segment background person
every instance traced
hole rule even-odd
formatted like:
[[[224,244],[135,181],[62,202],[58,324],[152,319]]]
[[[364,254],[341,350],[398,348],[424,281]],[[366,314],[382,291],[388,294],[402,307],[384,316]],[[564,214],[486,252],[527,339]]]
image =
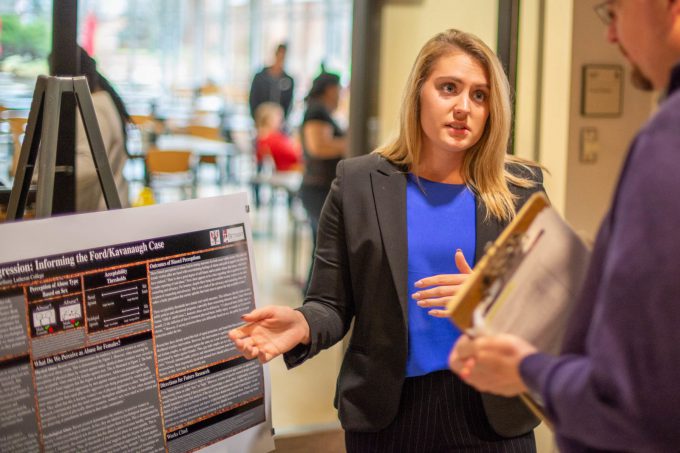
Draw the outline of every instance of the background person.
[[[128,158],[126,125],[132,121],[121,98],[106,78],[97,71],[96,62],[84,49],[78,47],[80,65],[79,74],[86,76],[90,91],[97,120],[116,187],[123,207],[127,207],[129,203],[128,185],[123,175],[123,170]],[[78,111],[76,117],[76,212],[83,212],[105,210],[106,206],[98,176],[81,117]],[[33,178],[37,177],[36,171]]]
[[[294,80],[290,75],[285,72],[285,61],[287,50],[287,45],[283,43],[277,46],[274,57],[274,61],[272,65],[264,68],[254,76],[251,86],[249,97],[249,103],[251,115],[255,119],[255,113],[259,105],[265,102],[274,102],[280,105],[284,112],[284,119],[287,118],[292,106],[294,87]]]
[[[298,171],[302,169],[302,157],[299,145],[281,130],[283,123],[283,109],[276,103],[267,102],[260,105],[255,112],[256,140],[256,160],[260,166],[265,156],[271,156],[275,165],[276,171]]]
[[[312,256],[310,264],[310,276],[307,281],[308,286],[314,259],[319,221],[323,205],[330,190],[335,176],[335,170],[338,163],[345,155],[347,151],[347,140],[344,132],[337,124],[331,115],[338,108],[340,97],[340,77],[336,74],[325,72],[322,67],[322,73],[314,79],[312,86],[306,98],[307,107],[300,130],[304,159],[304,173],[299,195],[308,216],[312,232]]]
[[[254,178],[252,184],[255,205],[259,208],[261,201],[260,192],[264,162],[267,157],[271,158],[277,172],[301,172],[303,168],[302,156],[299,144],[281,130],[283,126],[283,111],[280,105],[272,102],[265,102],[258,107],[255,113],[256,136],[255,141],[255,153],[258,177]],[[289,195],[288,202],[290,208],[292,201]]]
[[[608,26],[608,41],[618,44],[633,66],[634,81],[667,92],[667,97],[652,118],[641,130],[631,145],[610,209],[599,230],[587,278],[568,325],[561,355],[556,357],[540,353],[523,339],[510,335],[495,335],[472,340],[462,336],[451,355],[451,367],[467,382],[482,390],[508,396],[529,391],[542,401],[556,429],[559,448],[563,453],[594,451],[669,452],[680,449],[680,393],[677,386],[680,378],[680,280],[677,273],[680,268],[680,178],[680,4],[680,0],[620,0],[602,2],[596,8]]]
[[[118,193],[123,207],[127,207],[129,202],[128,193],[128,185],[123,175],[123,170],[128,159],[127,146],[127,133],[126,126],[131,120],[121,98],[106,78],[97,71],[95,61],[80,47],[80,73],[87,77],[95,112]],[[76,123],[76,210],[80,212],[93,211],[107,209],[81,117],[78,113]]]
[[[436,297],[422,297],[423,290],[432,296],[440,289],[450,292],[464,279],[455,271],[470,272],[465,256],[473,263],[482,255],[485,244],[496,237],[530,195],[541,188],[541,171],[506,154],[511,121],[508,81],[496,56],[484,43],[472,35],[451,29],[430,39],[420,52],[409,77],[403,103],[399,136],[395,141],[369,155],[341,161],[320,219],[313,273],[303,308],[295,309],[274,306],[258,309],[242,318],[250,324],[231,331],[230,336],[247,358],[258,357],[263,363],[283,353],[287,366],[296,366],[341,340],[354,321],[353,331],[338,379],[336,401],[349,452],[376,451],[474,451],[525,452],[536,451],[532,429],[538,421],[517,400],[479,394],[448,371],[447,355],[458,333],[447,319],[441,319],[441,302]],[[435,275],[440,287],[424,290],[423,278]],[[451,253],[457,249],[455,263]]]

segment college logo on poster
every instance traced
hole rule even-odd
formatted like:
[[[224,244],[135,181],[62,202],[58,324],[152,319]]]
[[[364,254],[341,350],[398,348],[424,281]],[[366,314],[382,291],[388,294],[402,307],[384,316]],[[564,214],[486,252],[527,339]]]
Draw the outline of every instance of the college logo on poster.
[[[223,239],[224,243],[230,243],[238,241],[245,240],[245,232],[242,226],[227,228],[223,230]]]
[[[220,231],[218,230],[212,230],[209,232],[210,236],[210,245],[212,246],[216,246],[221,244],[220,235]]]

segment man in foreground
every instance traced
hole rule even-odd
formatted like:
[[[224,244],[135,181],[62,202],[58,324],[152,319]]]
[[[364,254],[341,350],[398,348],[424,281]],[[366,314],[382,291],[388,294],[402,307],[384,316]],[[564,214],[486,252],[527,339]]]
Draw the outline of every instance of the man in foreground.
[[[527,392],[541,399],[556,430],[561,452],[608,451],[661,452],[680,449],[680,390],[680,194],[680,0],[610,0],[598,5],[596,9],[607,25],[609,42],[618,44],[633,66],[633,77],[639,84],[667,91],[667,96],[651,120],[641,129],[630,148],[610,210],[599,231],[587,279],[568,326],[562,353],[558,358],[543,354],[522,339],[509,335],[496,335],[477,338],[461,337],[450,356],[450,367],[465,381],[479,390],[509,396]]]

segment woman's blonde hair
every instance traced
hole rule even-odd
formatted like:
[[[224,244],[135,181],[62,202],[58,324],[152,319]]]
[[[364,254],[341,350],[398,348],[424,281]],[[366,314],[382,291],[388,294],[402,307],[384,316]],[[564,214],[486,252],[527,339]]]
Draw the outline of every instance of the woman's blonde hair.
[[[421,93],[423,85],[432,72],[437,61],[441,58],[457,51],[463,52],[481,64],[489,79],[489,114],[484,131],[478,142],[465,153],[461,174],[467,186],[480,197],[487,209],[487,214],[502,220],[511,220],[516,212],[514,201],[515,197],[508,188],[508,183],[526,188],[535,185],[534,181],[509,173],[505,166],[506,162],[514,162],[524,167],[530,172],[529,167],[537,164],[507,154],[511,125],[510,87],[500,62],[494,52],[476,36],[454,29],[450,29],[434,36],[423,47],[417,57],[408,79],[402,102],[399,136],[390,143],[375,151],[395,164],[406,166],[416,174],[423,141],[423,131],[420,123],[421,111]]]

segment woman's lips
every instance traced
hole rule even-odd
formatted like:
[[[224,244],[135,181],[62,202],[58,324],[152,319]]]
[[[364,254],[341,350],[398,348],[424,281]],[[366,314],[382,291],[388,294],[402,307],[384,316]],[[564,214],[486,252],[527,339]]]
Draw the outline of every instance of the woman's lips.
[[[455,137],[463,137],[467,136],[470,132],[470,130],[466,127],[468,126],[460,125],[456,125],[450,124],[446,126],[448,134]]]

